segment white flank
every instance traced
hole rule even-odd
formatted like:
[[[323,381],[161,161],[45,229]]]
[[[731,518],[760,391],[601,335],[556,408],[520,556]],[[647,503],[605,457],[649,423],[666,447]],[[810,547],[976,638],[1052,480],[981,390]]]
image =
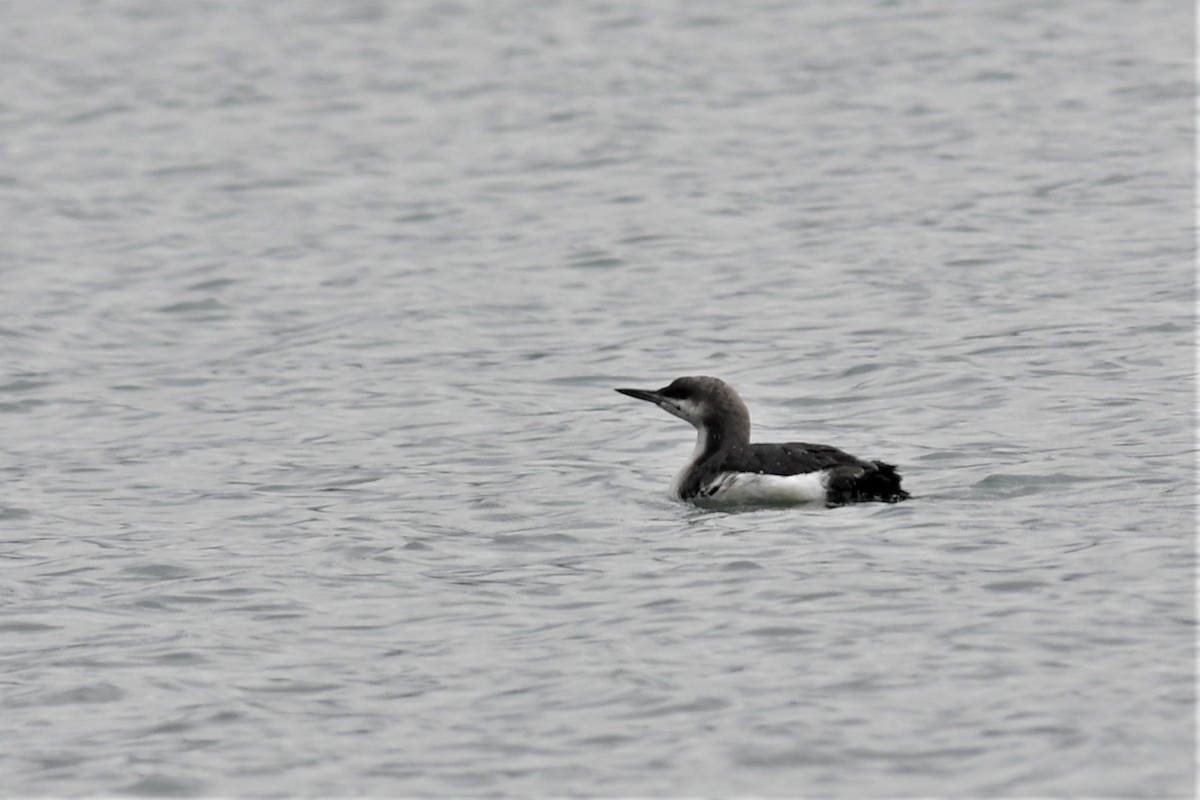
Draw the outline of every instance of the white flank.
[[[727,505],[785,505],[818,502],[825,502],[827,495],[826,488],[829,471],[822,471],[785,476],[766,474],[729,472],[720,474],[706,487],[711,493],[706,497],[697,499],[704,504]]]

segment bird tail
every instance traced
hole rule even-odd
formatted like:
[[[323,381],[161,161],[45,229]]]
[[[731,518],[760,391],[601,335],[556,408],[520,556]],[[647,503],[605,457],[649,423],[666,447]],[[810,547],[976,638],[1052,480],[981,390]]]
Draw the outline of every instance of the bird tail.
[[[869,467],[838,467],[831,471],[827,492],[827,505],[836,506],[851,502],[876,501],[895,503],[908,499],[911,495],[901,488],[901,477],[894,466],[880,461],[871,461]]]

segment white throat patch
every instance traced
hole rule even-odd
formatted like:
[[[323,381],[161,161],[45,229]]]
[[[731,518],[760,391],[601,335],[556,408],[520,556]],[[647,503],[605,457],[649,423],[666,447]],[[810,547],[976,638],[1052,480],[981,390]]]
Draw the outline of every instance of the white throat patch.
[[[687,476],[697,464],[704,451],[707,439],[707,429],[701,424],[696,424],[697,432],[697,438],[695,446],[691,455],[686,463],[673,480],[669,490],[672,497],[682,500],[682,486]]]

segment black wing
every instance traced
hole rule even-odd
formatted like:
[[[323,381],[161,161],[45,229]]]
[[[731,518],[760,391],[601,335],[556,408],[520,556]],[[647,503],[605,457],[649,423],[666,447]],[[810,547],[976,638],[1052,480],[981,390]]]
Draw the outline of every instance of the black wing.
[[[741,471],[784,476],[807,473],[842,466],[871,468],[872,464],[828,445],[795,442],[782,444],[752,444],[731,451],[720,466],[720,470]]]
[[[901,478],[893,465],[878,461],[865,461],[831,446],[800,443],[749,445],[731,452],[721,465],[721,470],[745,471],[776,475],[794,475],[830,469],[830,476],[827,489],[827,505],[833,506],[851,502],[878,500],[894,504],[911,496],[901,488]]]
[[[891,503],[907,499],[911,495],[901,488],[901,479],[894,466],[881,462],[860,459],[831,446],[805,443],[747,445],[730,450],[721,457],[712,457],[696,466],[686,483],[679,488],[684,499],[696,497],[711,479],[726,471],[747,472],[786,476],[830,469],[827,506],[867,500],[880,500]]]

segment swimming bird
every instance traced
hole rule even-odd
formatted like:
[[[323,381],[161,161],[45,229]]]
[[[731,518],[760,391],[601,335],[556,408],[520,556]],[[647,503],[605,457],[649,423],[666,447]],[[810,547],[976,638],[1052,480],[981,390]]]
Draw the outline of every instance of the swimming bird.
[[[779,444],[750,444],[750,414],[734,388],[714,376],[679,377],[660,390],[617,388],[619,393],[654,404],[695,426],[698,435],[693,455],[671,484],[671,496],[702,505],[748,505],[823,502],[829,507],[864,501],[899,502],[909,497],[894,466],[881,461],[860,459],[831,446],[796,442]]]

